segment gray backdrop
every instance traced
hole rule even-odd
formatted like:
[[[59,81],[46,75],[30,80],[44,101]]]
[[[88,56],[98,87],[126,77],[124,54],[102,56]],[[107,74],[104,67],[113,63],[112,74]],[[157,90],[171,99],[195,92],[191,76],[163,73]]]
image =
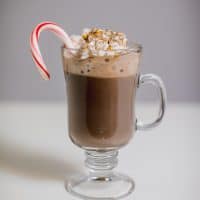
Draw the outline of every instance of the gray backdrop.
[[[41,35],[40,42],[41,49],[52,76],[52,80],[48,82],[41,79],[31,59],[29,48],[29,35],[35,25],[44,20],[51,20],[60,24],[69,33],[79,33],[85,27],[93,27],[93,26],[110,28],[114,30],[123,31],[127,34],[129,39],[137,41],[143,44],[144,50],[143,59],[141,65],[141,72],[150,73],[148,72],[156,73],[162,77],[166,85],[168,93],[168,99],[171,101],[200,101],[199,77],[200,73],[199,59],[200,57],[200,0],[150,0],[109,0],[105,1],[93,0],[27,0],[0,0],[0,100],[47,100],[52,101],[65,99],[65,92],[64,77],[62,72],[60,50],[61,42],[50,33],[45,32]],[[147,99],[146,96],[153,96],[151,88],[145,88],[140,93],[140,99]]]

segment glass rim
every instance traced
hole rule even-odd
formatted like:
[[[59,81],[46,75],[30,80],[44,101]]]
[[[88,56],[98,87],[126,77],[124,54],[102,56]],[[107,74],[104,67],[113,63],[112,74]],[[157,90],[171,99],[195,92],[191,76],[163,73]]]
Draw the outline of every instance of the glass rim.
[[[128,42],[128,47],[124,49],[120,49],[119,47],[119,49],[109,50],[101,50],[105,52],[110,52],[110,51],[114,52],[118,52],[119,54],[119,52],[123,54],[123,53],[126,54],[133,52],[138,53],[142,52],[143,47],[142,46],[142,45],[136,42]],[[70,48],[66,47],[65,43],[64,45],[63,43],[62,48],[70,51],[77,51],[80,49],[78,48]]]

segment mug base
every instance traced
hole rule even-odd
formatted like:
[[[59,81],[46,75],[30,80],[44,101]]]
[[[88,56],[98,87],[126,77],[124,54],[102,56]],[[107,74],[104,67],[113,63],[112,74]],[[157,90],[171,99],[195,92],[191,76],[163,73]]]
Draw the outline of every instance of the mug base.
[[[134,191],[135,185],[133,180],[129,177],[125,175],[115,172],[110,172],[108,173],[99,174],[95,173],[91,173],[88,175],[75,177],[70,180],[65,182],[65,187],[67,191],[71,194],[75,196],[83,199],[94,200],[108,200],[121,199],[129,195]]]

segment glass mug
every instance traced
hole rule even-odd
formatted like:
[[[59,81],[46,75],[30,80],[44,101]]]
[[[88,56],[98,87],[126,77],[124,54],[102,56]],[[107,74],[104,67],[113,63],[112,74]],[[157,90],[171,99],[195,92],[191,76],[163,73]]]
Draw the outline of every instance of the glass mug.
[[[62,46],[62,58],[67,90],[68,118],[69,135],[73,143],[83,149],[86,157],[85,164],[89,171],[87,175],[77,176],[66,182],[66,189],[72,194],[79,197],[89,199],[120,199],[130,194],[134,189],[134,181],[129,177],[120,173],[114,172],[113,169],[117,166],[118,160],[117,158],[119,149],[128,143],[137,130],[146,130],[155,127],[160,124],[165,112],[166,104],[166,90],[162,81],[157,75],[151,74],[139,75],[139,63],[142,51],[142,47],[138,44],[131,44],[128,50],[120,50],[120,54],[111,58],[110,56],[88,58],[84,60],[69,56],[70,52],[78,50],[74,49],[68,49]],[[160,101],[160,107],[158,115],[151,123],[145,124],[135,116],[135,101],[136,91],[140,86],[146,84],[151,84],[158,90]]]

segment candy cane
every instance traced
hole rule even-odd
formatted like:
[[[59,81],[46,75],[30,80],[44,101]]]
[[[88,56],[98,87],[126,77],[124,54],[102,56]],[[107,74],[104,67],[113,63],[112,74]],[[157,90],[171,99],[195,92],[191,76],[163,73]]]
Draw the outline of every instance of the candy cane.
[[[50,75],[45,64],[40,51],[38,43],[39,38],[40,34],[43,30],[48,30],[52,32],[61,39],[61,41],[65,44],[67,48],[72,49],[74,48],[74,45],[72,41],[66,32],[56,24],[53,22],[46,21],[39,24],[38,24],[32,32],[30,38],[30,44],[32,57],[43,79],[48,80],[50,79]]]

